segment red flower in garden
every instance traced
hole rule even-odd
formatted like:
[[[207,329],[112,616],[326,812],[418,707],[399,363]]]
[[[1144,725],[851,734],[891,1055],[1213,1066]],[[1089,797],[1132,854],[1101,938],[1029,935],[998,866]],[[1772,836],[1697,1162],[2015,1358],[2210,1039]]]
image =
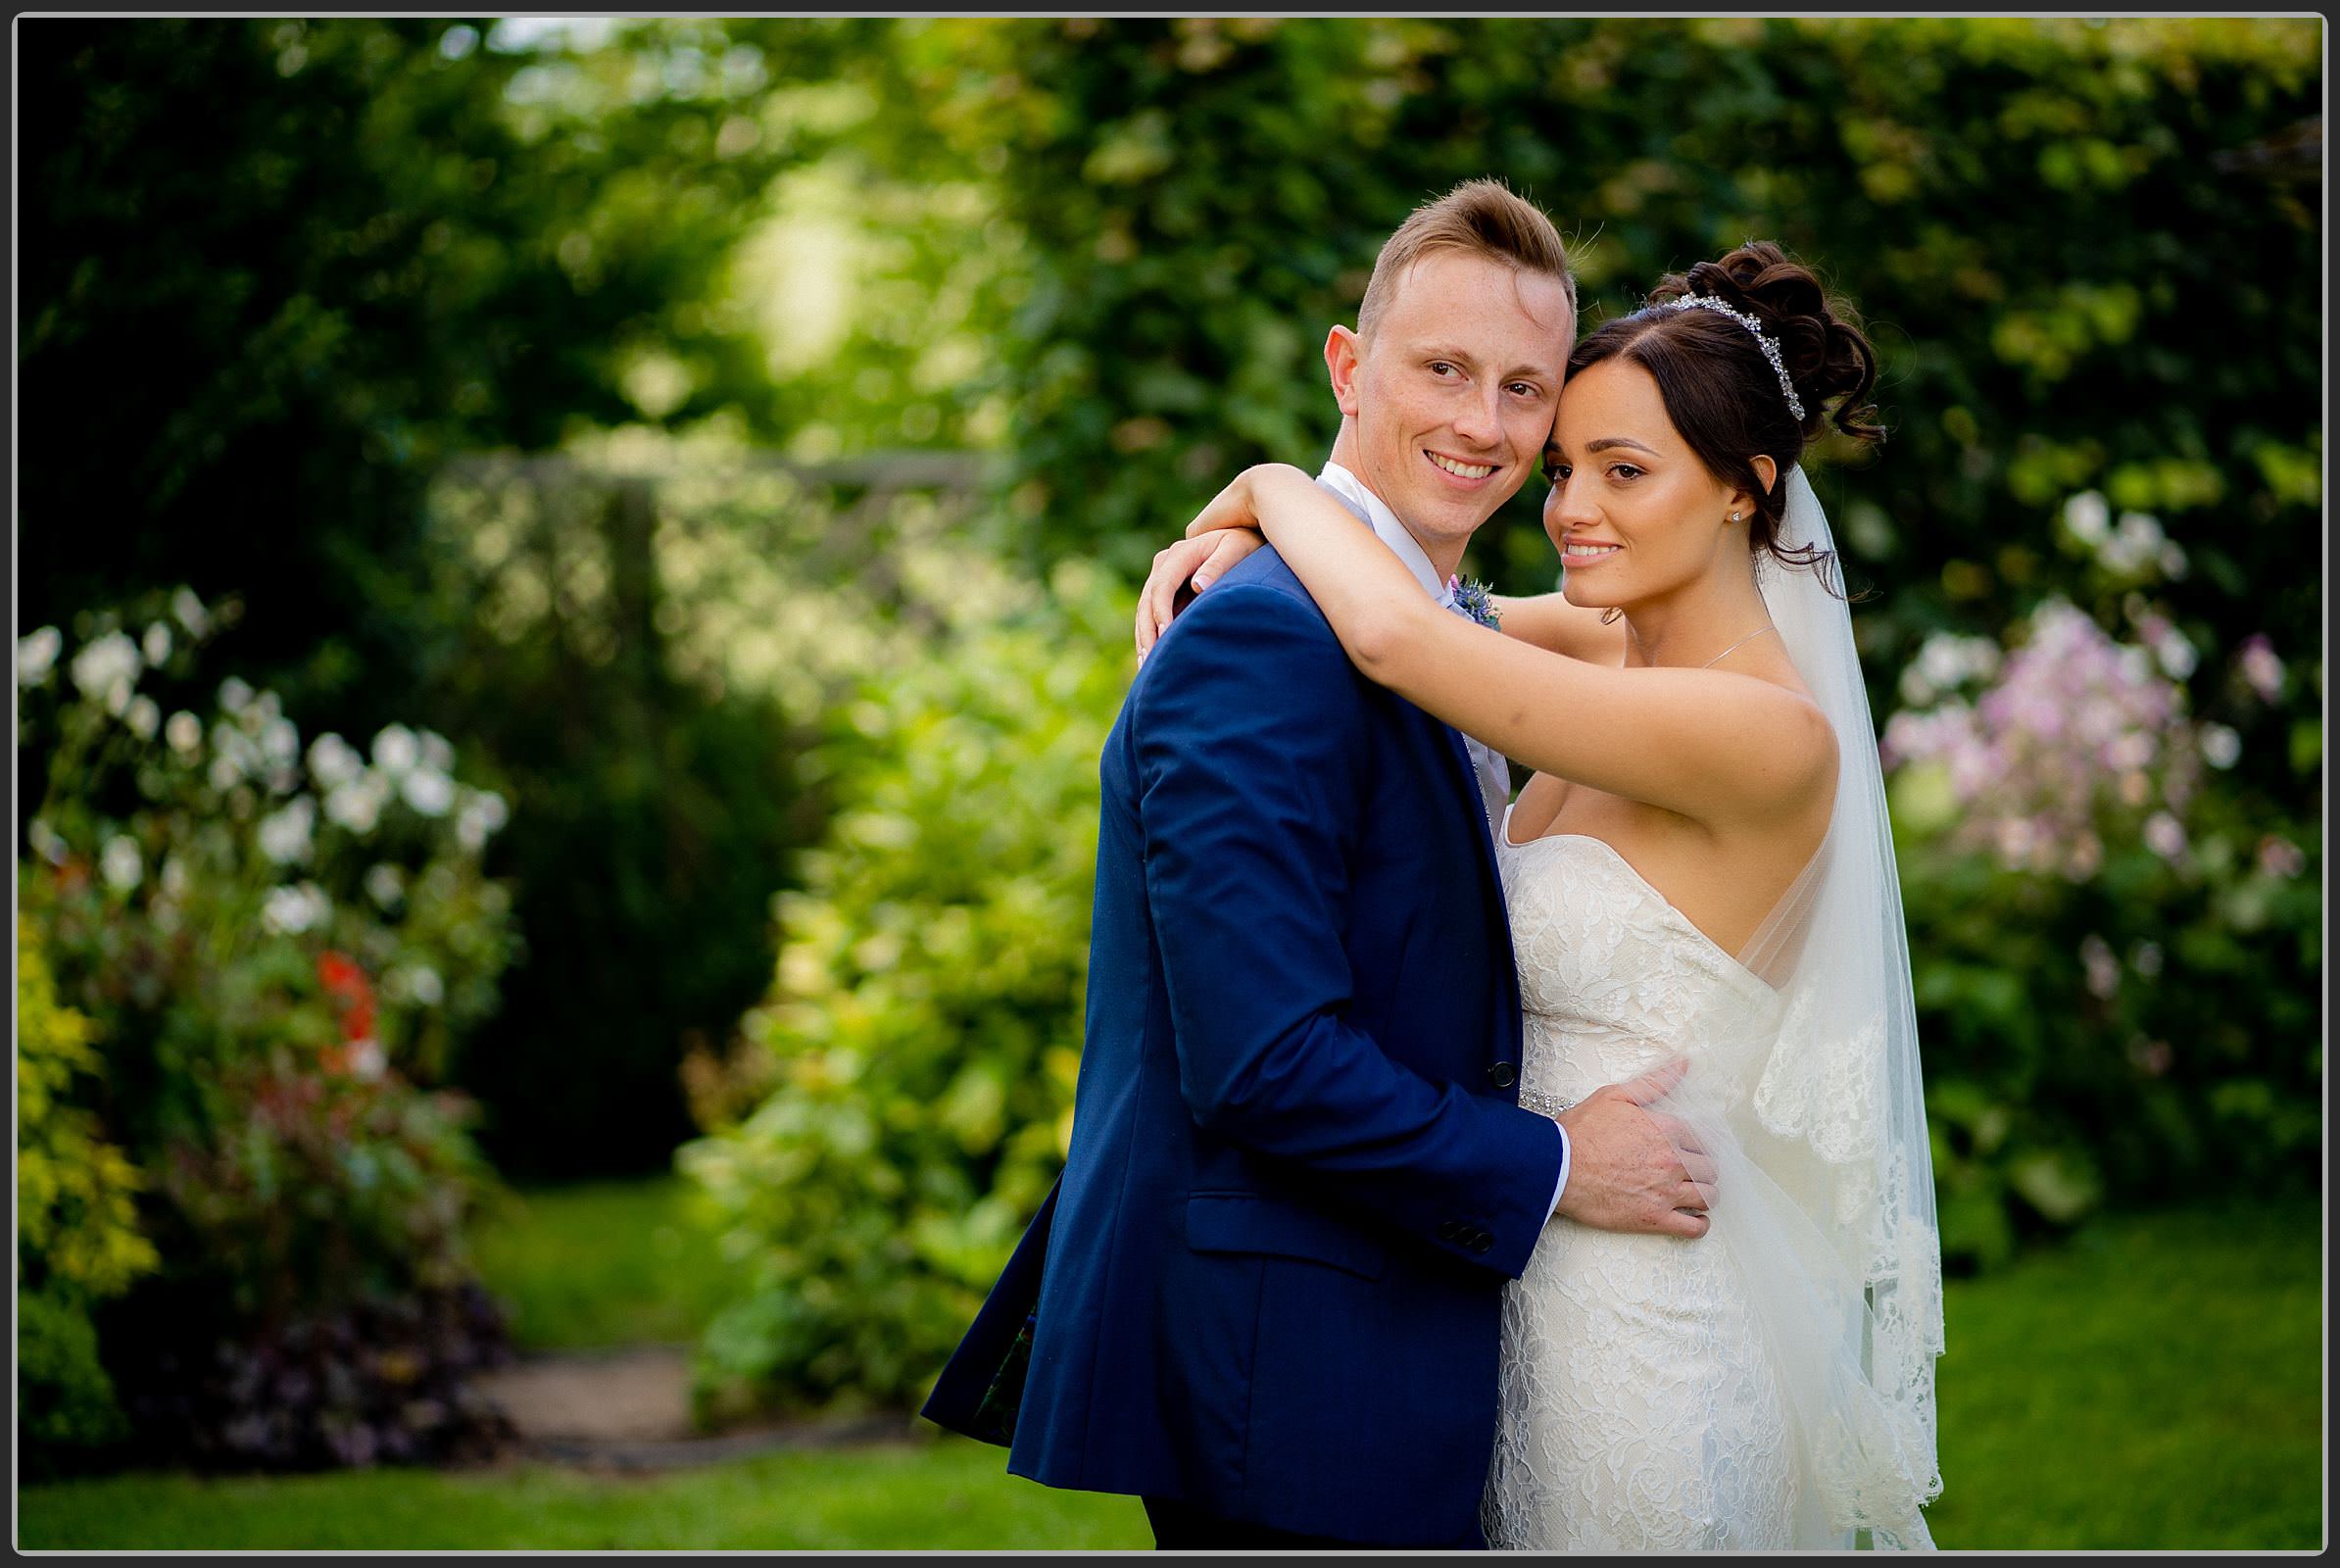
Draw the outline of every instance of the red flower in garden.
[[[344,1039],[353,1042],[372,1039],[375,1029],[376,1008],[373,993],[363,968],[353,959],[338,951],[328,950],[318,955],[317,967],[318,981],[341,1007]]]

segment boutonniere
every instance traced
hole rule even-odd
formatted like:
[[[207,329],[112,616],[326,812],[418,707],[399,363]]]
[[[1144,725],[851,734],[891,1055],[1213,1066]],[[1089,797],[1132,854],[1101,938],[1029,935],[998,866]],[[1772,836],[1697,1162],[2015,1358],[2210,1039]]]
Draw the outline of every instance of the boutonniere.
[[[1446,585],[1455,609],[1466,614],[1480,625],[1499,630],[1500,616],[1493,604],[1488,584],[1476,579],[1466,580],[1451,575]]]

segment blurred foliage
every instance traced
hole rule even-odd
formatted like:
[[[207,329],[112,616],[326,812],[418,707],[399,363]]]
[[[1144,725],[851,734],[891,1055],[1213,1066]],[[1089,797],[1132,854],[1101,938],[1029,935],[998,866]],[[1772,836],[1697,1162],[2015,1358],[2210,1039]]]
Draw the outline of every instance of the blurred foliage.
[[[135,1200],[147,1178],[116,1145],[106,1140],[92,1111],[71,1102],[77,1080],[102,1074],[102,1060],[92,1045],[94,1027],[88,1016],[61,1004],[29,918],[18,919],[16,1005],[17,1035],[18,1409],[24,1449],[36,1473],[49,1453],[105,1446],[127,1431],[88,1315],[94,1301],[120,1294],[160,1264],[155,1249],[139,1228]]]
[[[470,1281],[463,1226],[491,1175],[470,1146],[468,1102],[437,1083],[448,1041],[488,1010],[511,948],[508,890],[481,875],[480,856],[507,812],[500,796],[456,781],[454,749],[436,734],[386,726],[367,759],[331,731],[304,746],[277,694],[230,676],[212,703],[191,689],[196,654],[236,612],[182,590],[88,616],[89,634],[73,644],[43,627],[17,645],[21,746],[41,750],[47,792],[35,805],[16,887],[22,917],[65,1012],[34,1009],[48,1036],[30,1128],[46,1132],[23,1240],[44,1262],[30,1281],[76,1285],[93,1301],[94,1347],[51,1312],[35,1343],[95,1348],[129,1419],[110,1433],[154,1457],[283,1465],[444,1454],[477,1437],[490,1412],[462,1396],[463,1374],[500,1342]],[[81,1203],[75,1225],[114,1231],[95,1258],[51,1225],[43,1196],[109,1195],[102,1212]],[[353,1325],[447,1316],[457,1339],[402,1351]],[[338,1346],[331,1372],[304,1360],[329,1340]],[[121,1234],[134,1193],[137,1231]]]
[[[1031,276],[1001,343],[1001,374],[1019,389],[1010,444],[1038,553],[1098,555],[1130,573],[1241,463],[1309,458],[1329,446],[1335,422],[1317,358],[1326,326],[1352,318],[1376,247],[1412,206],[1469,174],[1493,172],[1547,207],[1576,241],[1588,322],[1630,307],[1659,274],[1762,233],[1817,265],[1876,326],[1894,443],[1875,466],[1828,474],[1824,490],[1887,600],[1871,612],[1873,651],[1890,668],[1924,632],[2027,606],[2062,576],[2049,524],[2066,496],[2097,486],[2120,508],[2160,513],[2201,543],[2176,607],[2180,621],[2249,618],[2286,647],[2306,647],[2316,623],[2314,583],[2287,569],[2319,508],[2318,358],[2305,316],[2320,242],[2310,202],[2320,159],[2297,134],[2320,104],[2314,22],[1341,20],[917,22],[868,69],[900,74],[896,137],[999,158],[1006,211],[1028,237]],[[1532,524],[1485,538],[1504,587],[1548,586],[1550,552]],[[1506,515],[1531,524],[1533,492]]]
[[[435,681],[447,724],[498,760],[504,784],[529,807],[499,846],[499,869],[513,878],[525,954],[503,979],[500,1020],[463,1061],[462,1079],[488,1106],[484,1145],[507,1175],[544,1179],[659,1168],[690,1130],[677,1068],[690,1039],[722,1038],[769,980],[771,896],[786,874],[787,855],[809,835],[793,765],[798,728],[769,693],[686,681],[667,649],[685,607],[664,589],[658,557],[659,503],[648,481],[585,466],[541,466],[524,478],[490,466],[446,474],[429,499],[435,573],[452,646]]]
[[[780,910],[787,935],[772,995],[749,1016],[730,1058],[698,1063],[694,1096],[708,1135],[677,1157],[715,1201],[737,1289],[702,1343],[701,1407],[720,1411],[735,1401],[820,1402],[845,1395],[895,1403],[916,1397],[958,1337],[1064,1157],[1079,1052],[1098,792],[1097,756],[1129,670],[1127,597],[1092,565],[1065,564],[1044,595],[963,551],[932,551],[906,562],[911,593],[941,624],[895,653],[837,714],[834,829]]]
[[[488,1102],[493,1147],[518,1170],[638,1169],[661,1162],[687,1128],[674,1074],[687,1029],[727,1029],[769,969],[766,900],[781,878],[787,730],[756,704],[702,702],[664,678],[644,592],[590,627],[549,606],[532,638],[494,637],[472,621],[482,583],[448,580],[424,489],[453,453],[552,448],[580,431],[640,420],[694,421],[717,407],[762,414],[771,388],[759,343],[713,298],[727,258],[792,145],[756,112],[774,69],[712,23],[618,28],[609,48],[582,48],[481,20],[31,22],[22,48],[25,253],[19,376],[28,388],[22,506],[23,623],[68,625],[75,612],[175,581],[241,596],[247,614],[220,656],[279,692],[291,719],[368,732],[398,716],[434,725],[534,805],[494,858],[517,883],[530,962],[512,971],[505,1030],[455,1066]],[[43,792],[38,749],[20,761],[27,802]]]
[[[33,22],[21,49],[24,250],[19,375],[42,395],[26,401],[22,497],[25,624],[62,621],[71,610],[183,580],[205,596],[238,590],[251,611],[234,654],[241,667],[281,687],[297,716],[327,704],[344,722],[371,727],[406,700],[429,644],[413,600],[421,485],[448,453],[490,446],[550,447],[574,425],[642,417],[632,387],[653,346],[707,383],[658,401],[676,418],[737,397],[756,351],[697,304],[780,150],[719,137],[728,105],[762,84],[760,66],[709,59],[696,32],[668,29],[643,50],[552,59],[482,45],[483,22],[269,19]],[[662,91],[634,91],[636,70],[651,70]]]

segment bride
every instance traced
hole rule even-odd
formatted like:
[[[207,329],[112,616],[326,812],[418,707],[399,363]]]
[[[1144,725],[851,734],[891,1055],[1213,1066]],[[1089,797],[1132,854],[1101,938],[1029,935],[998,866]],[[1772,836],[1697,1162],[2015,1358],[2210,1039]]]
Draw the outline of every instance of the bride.
[[[1680,1054],[1690,1068],[1666,1106],[1693,1127],[1718,1171],[1710,1236],[1700,1243],[1550,1222],[1523,1278],[1506,1287],[1497,1434],[1483,1509],[1489,1544],[1509,1548],[1741,1549],[1931,1545],[1920,1506],[1937,1494],[1932,1362],[1942,1349],[1939,1262],[1906,942],[1875,740],[1829,529],[1798,460],[1830,419],[1844,436],[1873,442],[1874,351],[1808,270],[1766,241],[1663,279],[1642,310],[1600,326],[1573,351],[1546,467],[1544,525],[1566,567],[1561,594],[1492,604],[1502,635],[1427,598],[1408,567],[1299,468],[1250,468],[1213,500],[1157,568],[1139,615],[1142,651],[1199,551],[1215,573],[1234,554],[1213,531],[1259,529],[1306,586],[1363,673],[1535,772],[1496,827],[1497,848],[1528,1017],[1520,1103],[1549,1113]]]

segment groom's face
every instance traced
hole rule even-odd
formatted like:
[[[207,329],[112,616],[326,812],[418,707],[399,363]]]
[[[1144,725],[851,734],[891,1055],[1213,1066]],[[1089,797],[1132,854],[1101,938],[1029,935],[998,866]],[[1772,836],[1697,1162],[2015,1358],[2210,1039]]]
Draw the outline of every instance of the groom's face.
[[[1443,541],[1458,549],[1537,466],[1551,428],[1576,324],[1563,282],[1468,252],[1441,249],[1421,257],[1406,273],[1366,340],[1337,325],[1326,348],[1341,411],[1352,420],[1357,477],[1389,506],[1427,548]]]

